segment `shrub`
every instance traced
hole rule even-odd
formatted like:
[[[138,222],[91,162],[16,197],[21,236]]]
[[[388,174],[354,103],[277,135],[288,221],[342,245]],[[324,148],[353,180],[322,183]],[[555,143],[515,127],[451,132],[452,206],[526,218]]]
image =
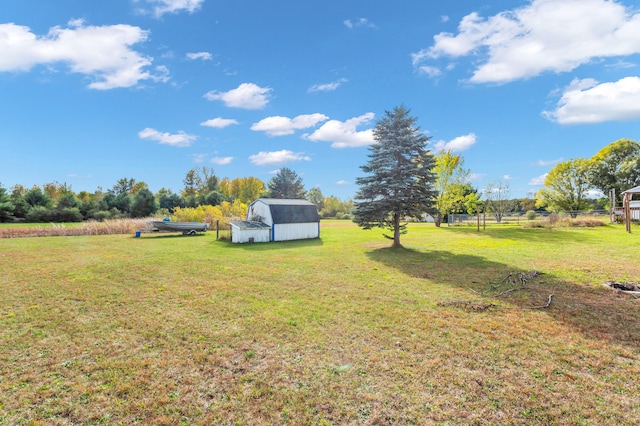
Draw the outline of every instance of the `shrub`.
[[[91,217],[97,221],[102,222],[111,218],[111,213],[108,211],[101,210],[91,214]]]
[[[82,213],[80,212],[79,208],[75,207],[73,208],[68,208],[56,209],[51,212],[51,222],[81,222],[83,219]]]
[[[26,221],[34,223],[47,223],[51,221],[51,216],[50,211],[48,208],[41,206],[36,206],[29,211],[26,216]]]
[[[534,210],[529,210],[526,212],[526,216],[527,220],[531,221],[536,219],[538,215]]]

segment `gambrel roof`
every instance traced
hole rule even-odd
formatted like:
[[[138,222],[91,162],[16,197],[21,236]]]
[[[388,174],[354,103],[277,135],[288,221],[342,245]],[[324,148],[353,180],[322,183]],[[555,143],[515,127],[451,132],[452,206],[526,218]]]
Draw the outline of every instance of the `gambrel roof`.
[[[271,218],[274,224],[303,223],[312,223],[319,222],[320,220],[316,205],[306,200],[298,199],[280,199],[260,198],[251,204],[261,202],[265,204],[269,207],[271,214]]]

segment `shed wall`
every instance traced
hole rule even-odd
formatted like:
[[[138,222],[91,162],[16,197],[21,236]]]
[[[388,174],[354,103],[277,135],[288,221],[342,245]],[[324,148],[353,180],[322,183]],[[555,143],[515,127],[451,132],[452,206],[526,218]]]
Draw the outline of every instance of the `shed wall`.
[[[270,229],[266,228],[262,229],[241,229],[234,227],[232,231],[232,243],[250,243],[252,238],[254,242],[270,242]]]
[[[272,241],[282,241],[302,239],[306,239],[319,238],[320,230],[320,223],[293,223],[291,224],[278,224],[272,225],[272,236],[271,234]]]
[[[273,224],[270,208],[267,204],[257,201],[259,202],[253,202],[249,207],[246,220],[251,221],[260,221],[270,226]]]

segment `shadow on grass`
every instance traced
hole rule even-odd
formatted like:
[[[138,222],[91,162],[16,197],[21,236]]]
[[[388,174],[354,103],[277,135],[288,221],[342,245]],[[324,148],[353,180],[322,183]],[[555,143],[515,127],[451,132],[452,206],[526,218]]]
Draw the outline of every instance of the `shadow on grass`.
[[[508,298],[500,298],[501,304],[527,309],[533,306],[542,306],[547,302],[549,294],[555,294],[551,307],[542,310],[559,322],[566,324],[591,339],[611,341],[637,349],[640,345],[640,317],[639,300],[604,288],[595,288],[560,279],[551,274],[543,274],[526,285],[527,292],[513,291]],[[469,290],[469,300],[479,299],[479,294],[472,291],[482,292],[497,284],[510,273],[527,272],[531,271],[515,270],[512,266],[491,261],[479,256],[453,253],[445,251],[433,251],[423,252],[412,249],[387,247],[373,250],[367,253],[370,259],[396,269],[402,273],[415,278],[424,278],[448,285]],[[490,303],[496,299],[486,299]]]
[[[494,226],[478,231],[476,227],[448,227],[444,226],[440,228],[444,232],[448,232],[465,235],[470,234],[479,234],[485,236],[502,239],[514,239],[547,242],[551,243],[556,242],[562,243],[579,242],[587,240],[587,236],[581,233],[573,232],[565,232],[574,228],[534,228],[512,227],[506,227]]]
[[[140,237],[131,237],[140,240],[145,240],[150,241],[156,239],[164,239],[185,238],[202,238],[207,235],[203,233],[198,233],[194,235],[184,235],[180,233],[152,233],[146,236],[141,235]]]
[[[216,244],[223,244],[230,249],[240,249],[248,251],[270,251],[282,249],[289,249],[294,248],[323,246],[323,241],[319,238],[315,238],[313,239],[308,239],[262,243],[233,243],[229,240],[220,240],[216,241]]]

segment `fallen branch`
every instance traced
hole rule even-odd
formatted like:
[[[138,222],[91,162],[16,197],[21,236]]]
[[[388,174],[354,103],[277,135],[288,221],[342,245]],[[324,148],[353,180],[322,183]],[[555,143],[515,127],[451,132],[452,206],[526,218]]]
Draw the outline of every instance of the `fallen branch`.
[[[511,272],[497,284],[482,292],[468,288],[473,292],[483,298],[498,298],[518,290],[523,290],[526,286],[527,282],[541,274],[535,269],[527,273],[521,272]],[[538,306],[526,307],[506,307],[497,305],[493,303],[486,303],[476,300],[467,300],[447,302],[440,302],[436,304],[439,306],[453,306],[461,308],[467,311],[473,311],[477,312],[484,311],[491,309],[543,309],[548,308],[551,304],[554,294],[550,294],[546,304]],[[493,295],[488,293],[496,290],[506,283],[510,284],[512,287]]]

